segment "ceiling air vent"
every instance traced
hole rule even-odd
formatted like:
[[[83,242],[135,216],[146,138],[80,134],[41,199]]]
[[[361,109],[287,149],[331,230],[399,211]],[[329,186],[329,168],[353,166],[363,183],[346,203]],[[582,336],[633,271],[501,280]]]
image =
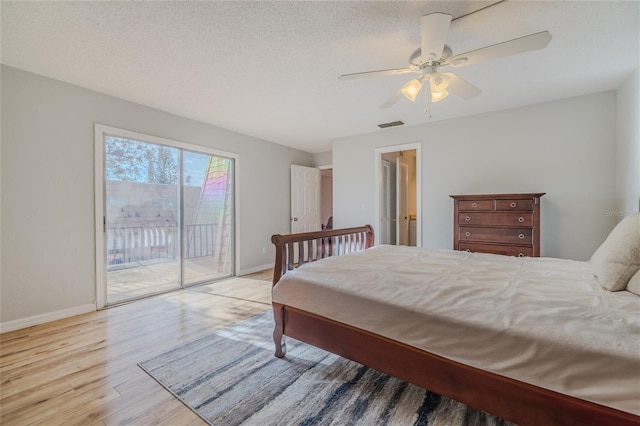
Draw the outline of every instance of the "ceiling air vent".
[[[378,125],[378,127],[383,128],[393,127],[398,126],[404,125],[404,122],[402,121],[392,121],[394,122],[383,123]]]

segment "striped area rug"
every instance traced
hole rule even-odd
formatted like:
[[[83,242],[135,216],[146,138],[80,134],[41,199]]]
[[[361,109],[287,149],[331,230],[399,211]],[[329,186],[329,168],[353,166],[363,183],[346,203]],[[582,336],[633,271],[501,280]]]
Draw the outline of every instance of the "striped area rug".
[[[445,426],[504,425],[510,424],[500,419],[358,364],[287,337],[287,356],[283,359],[274,358],[272,340],[273,320],[271,312],[266,312],[211,335],[168,352],[139,364],[151,376],[211,425],[441,425]]]

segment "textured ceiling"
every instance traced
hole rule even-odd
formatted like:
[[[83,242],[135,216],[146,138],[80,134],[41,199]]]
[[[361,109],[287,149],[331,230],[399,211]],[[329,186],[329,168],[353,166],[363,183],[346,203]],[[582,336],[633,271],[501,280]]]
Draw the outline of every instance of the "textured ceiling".
[[[379,130],[377,124],[401,119],[409,125],[614,89],[638,66],[640,1],[506,1],[487,7],[496,1],[362,2],[269,2],[265,1],[165,2],[1,2],[1,63],[249,135],[312,152],[329,151],[335,138]],[[437,11],[454,15],[447,42],[456,54],[548,29],[554,38],[546,49],[455,70],[484,92],[468,102],[452,95],[435,105],[430,120],[425,116],[421,102],[412,103],[403,99],[391,109],[378,109],[381,104],[413,76],[399,75],[338,82],[339,74],[407,66],[409,56],[420,43],[420,16]]]

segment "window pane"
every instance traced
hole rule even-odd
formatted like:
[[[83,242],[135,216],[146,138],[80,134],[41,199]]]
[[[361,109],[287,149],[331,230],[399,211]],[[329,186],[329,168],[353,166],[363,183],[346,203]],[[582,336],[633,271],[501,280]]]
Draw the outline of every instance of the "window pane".
[[[105,222],[107,265],[107,304],[113,304],[124,300],[161,292],[180,287],[179,236],[178,223],[179,201],[179,180],[178,149],[129,139],[107,136],[105,140],[106,208]]]
[[[184,273],[185,285],[231,276],[233,272],[232,252],[233,236],[233,160],[195,152],[183,151],[184,185],[183,191],[184,201]]]

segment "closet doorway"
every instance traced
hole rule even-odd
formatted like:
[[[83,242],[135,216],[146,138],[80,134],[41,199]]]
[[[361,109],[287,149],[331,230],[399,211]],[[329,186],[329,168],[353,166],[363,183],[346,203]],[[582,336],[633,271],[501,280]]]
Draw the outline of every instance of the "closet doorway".
[[[376,235],[377,244],[421,246],[421,161],[420,144],[408,144],[376,149],[376,180],[378,184],[376,190],[377,199],[376,224],[377,224]]]

